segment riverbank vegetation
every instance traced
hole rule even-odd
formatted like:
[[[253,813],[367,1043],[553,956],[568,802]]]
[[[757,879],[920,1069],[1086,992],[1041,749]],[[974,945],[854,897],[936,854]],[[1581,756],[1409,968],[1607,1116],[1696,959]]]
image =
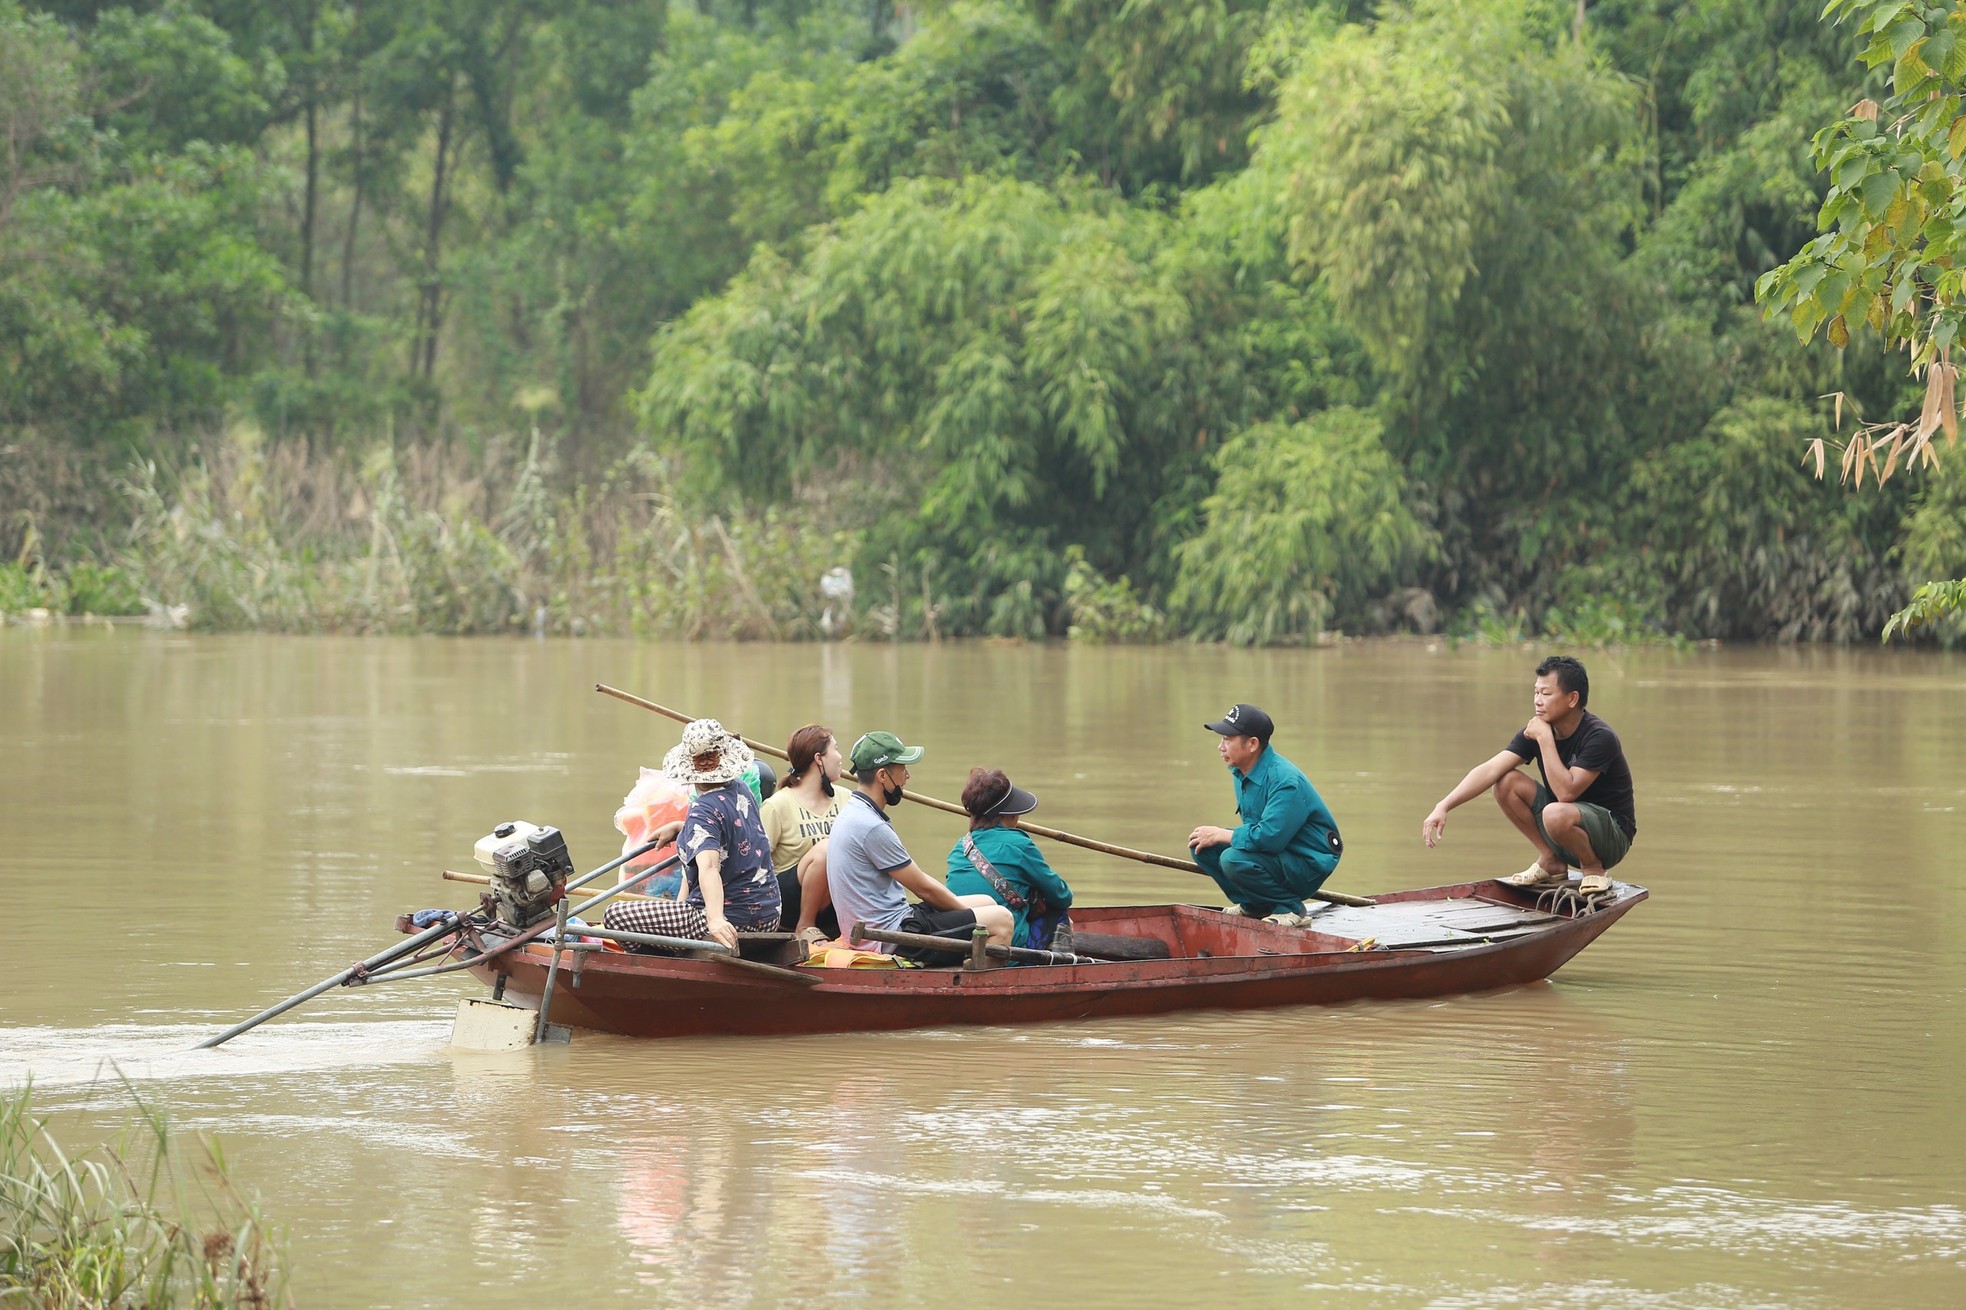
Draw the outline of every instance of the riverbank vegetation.
[[[1822,343],[1762,317],[1754,284],[1809,243],[1829,188],[1808,142],[1866,92],[1853,35],[1784,0],[1225,1],[1107,6],[1064,0],[711,0],[667,6],[634,0],[90,4],[0,4],[0,377],[0,607],[121,612],[182,605],[199,626],[341,631],[622,632],[690,636],[1310,640],[1326,629],[1842,641],[1873,638],[1923,583],[1966,573],[1966,492],[1929,470],[1850,494],[1801,464],[1810,444],[1919,410],[1920,388],[1860,315]]]
[[[0,1093],[0,1303],[53,1310],[122,1307],[264,1310],[289,1304],[279,1253],[253,1206],[229,1181],[223,1156],[210,1142],[195,1161],[186,1161],[163,1117],[143,1107],[140,1125],[123,1144],[79,1155],[60,1144],[33,1112],[31,1089]]]

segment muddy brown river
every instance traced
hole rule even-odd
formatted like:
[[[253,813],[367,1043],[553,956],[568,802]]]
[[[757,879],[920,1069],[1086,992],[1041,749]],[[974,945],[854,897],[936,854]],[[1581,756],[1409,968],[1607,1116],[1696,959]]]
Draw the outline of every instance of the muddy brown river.
[[[1528,853],[1487,801],[1457,811],[1436,851],[1418,836],[1430,804],[1526,720],[1535,652],[1369,644],[1297,652],[989,646],[684,646],[615,642],[209,637],[84,628],[0,628],[0,906],[12,940],[0,988],[0,1087],[33,1080],[37,1103],[72,1144],[100,1141],[130,1122],[133,1093],[222,1142],[235,1171],[287,1233],[297,1302],[306,1307],[821,1304],[1300,1305],[1319,1294],[1362,1306],[1960,1306],[1966,1292],[1966,658],[1917,652],[1797,650],[1587,652],[1595,709],[1621,732],[1637,777],[1639,839],[1619,874],[1653,895],[1547,984],[1448,1000],[900,1034],[643,1042],[581,1032],[570,1045],[491,1056],[449,1049],[450,1018],[468,977],[336,991],[213,1052],[187,1049],[224,1026],[391,943],[396,913],[474,899],[437,875],[508,817],[561,826],[583,871],[620,850],[610,819],[640,765],[659,763],[675,725],[591,691],[602,680],[775,742],[812,719],[851,736],[881,726],[928,747],[911,786],[953,799],[969,765],[995,763],[1042,798],[1038,822],[1174,854],[1195,824],[1229,819],[1231,790],[1202,723],[1239,699],[1263,705],[1340,820],[1348,848],[1333,888],[1364,893],[1514,872]],[[1086,903],[1212,900],[1196,877],[1055,847],[1049,853]],[[899,830],[921,863],[937,870],[960,829],[953,818],[904,805]]]

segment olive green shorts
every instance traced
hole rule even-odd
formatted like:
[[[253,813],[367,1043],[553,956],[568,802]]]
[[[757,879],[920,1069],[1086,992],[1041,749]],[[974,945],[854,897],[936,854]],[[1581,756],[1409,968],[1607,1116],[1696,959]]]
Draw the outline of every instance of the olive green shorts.
[[[1618,864],[1628,852],[1631,840],[1608,809],[1592,803],[1575,802],[1580,816],[1579,822],[1603,868],[1608,870]],[[1538,829],[1543,837],[1571,867],[1581,867],[1582,861],[1554,841],[1543,824],[1543,810],[1556,799],[1545,785],[1539,783],[1532,806]]]

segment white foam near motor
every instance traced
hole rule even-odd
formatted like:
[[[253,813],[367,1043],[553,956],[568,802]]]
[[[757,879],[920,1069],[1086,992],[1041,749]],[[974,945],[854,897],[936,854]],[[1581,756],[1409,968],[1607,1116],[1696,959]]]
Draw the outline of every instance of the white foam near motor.
[[[467,998],[459,1002],[450,1045],[460,1048],[489,1051],[516,1050],[532,1045],[539,1015],[536,1011],[501,1001]],[[542,1041],[550,1043],[568,1043],[572,1032],[566,1025],[548,1023]]]

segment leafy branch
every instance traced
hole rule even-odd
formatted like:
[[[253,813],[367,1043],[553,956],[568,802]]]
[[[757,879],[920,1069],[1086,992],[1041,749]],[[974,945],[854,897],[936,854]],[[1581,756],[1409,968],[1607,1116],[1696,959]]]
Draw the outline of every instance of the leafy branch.
[[[1829,0],[1824,17],[1852,23],[1863,45],[1858,61],[1871,70],[1887,70],[1890,93],[1881,103],[1866,96],[1813,138],[1813,160],[1831,181],[1816,219],[1819,232],[1793,259],[1758,278],[1755,294],[1769,316],[1786,315],[1802,343],[1811,341],[1819,328],[1837,350],[1848,346],[1854,325],[1881,333],[1888,348],[1906,350],[1914,374],[1923,373],[1924,399],[1917,419],[1863,425],[1841,451],[1840,478],[1858,488],[1868,475],[1880,485],[1902,468],[1937,466],[1936,435],[1955,445],[1958,434],[1957,368],[1950,357],[1966,320],[1966,84],[1966,5],[1929,6],[1894,0]],[[1884,626],[1885,639],[1959,608],[1960,583],[1928,584]],[[1828,462],[1825,438],[1810,441],[1803,461],[1824,477]]]

